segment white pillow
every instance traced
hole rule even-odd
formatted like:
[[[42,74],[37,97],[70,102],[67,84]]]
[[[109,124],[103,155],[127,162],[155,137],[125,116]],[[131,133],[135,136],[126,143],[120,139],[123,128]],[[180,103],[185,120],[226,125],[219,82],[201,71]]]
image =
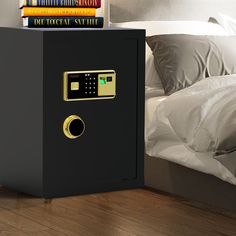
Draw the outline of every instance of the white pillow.
[[[133,28],[146,29],[146,36],[158,35],[163,34],[180,34],[203,35],[227,35],[227,33],[222,26],[213,23],[197,21],[135,21],[131,22],[115,23],[111,24],[111,28],[112,27]],[[147,44],[146,46],[146,86],[158,88],[158,92],[161,89],[164,91],[160,80],[155,69],[154,64],[154,58],[151,50]],[[157,94],[160,95],[162,94]]]
[[[229,35],[236,35],[236,19],[233,18],[227,15],[225,15],[220,13],[216,16],[218,17],[211,17],[210,16],[209,21],[214,21],[214,20],[219,24],[226,30]]]

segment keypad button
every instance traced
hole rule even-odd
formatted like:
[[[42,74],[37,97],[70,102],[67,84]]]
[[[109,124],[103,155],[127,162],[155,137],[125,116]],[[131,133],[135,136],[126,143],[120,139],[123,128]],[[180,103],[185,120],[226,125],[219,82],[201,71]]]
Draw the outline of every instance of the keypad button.
[[[110,76],[108,77],[107,78],[107,82],[112,82],[112,77]]]

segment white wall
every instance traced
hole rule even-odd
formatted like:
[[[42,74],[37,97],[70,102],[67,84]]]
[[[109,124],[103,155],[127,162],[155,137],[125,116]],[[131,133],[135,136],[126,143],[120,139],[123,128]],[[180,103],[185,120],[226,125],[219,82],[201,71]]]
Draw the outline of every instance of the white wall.
[[[111,21],[114,22],[126,21],[139,20],[200,20],[207,21],[210,16],[215,16],[219,13],[223,13],[232,17],[236,18],[236,0],[110,0],[111,4]]]
[[[11,26],[16,27],[21,26],[22,22],[20,16],[19,4],[19,0],[0,0],[0,26]]]
[[[209,16],[214,16],[218,13],[223,13],[232,17],[236,18],[236,0],[110,0],[111,4],[111,21],[115,22],[135,20],[204,20],[204,21],[208,20]],[[21,26],[22,22],[20,16],[20,11],[18,8],[19,0],[0,0],[0,26],[11,26],[16,27]],[[104,12],[105,4],[108,0],[103,0],[102,5],[102,9],[97,10],[98,15],[103,15],[105,12],[106,20],[107,22],[107,11]]]

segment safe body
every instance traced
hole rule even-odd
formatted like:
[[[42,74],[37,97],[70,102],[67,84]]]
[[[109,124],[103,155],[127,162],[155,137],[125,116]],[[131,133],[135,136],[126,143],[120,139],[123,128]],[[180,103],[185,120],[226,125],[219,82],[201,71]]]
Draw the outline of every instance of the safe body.
[[[51,198],[79,194],[117,190],[143,186],[144,134],[144,74],[145,30],[108,29],[86,30],[60,30],[0,28],[0,69],[1,75],[0,98],[1,113],[0,120],[0,184],[19,191],[46,198]],[[98,70],[113,70],[116,74],[116,96],[112,99],[73,101],[64,101],[63,96],[64,87],[63,78],[64,72],[75,71],[95,71]],[[84,133],[78,138],[72,140],[63,133],[63,124],[66,118],[72,115],[76,115],[82,118],[85,125]]]

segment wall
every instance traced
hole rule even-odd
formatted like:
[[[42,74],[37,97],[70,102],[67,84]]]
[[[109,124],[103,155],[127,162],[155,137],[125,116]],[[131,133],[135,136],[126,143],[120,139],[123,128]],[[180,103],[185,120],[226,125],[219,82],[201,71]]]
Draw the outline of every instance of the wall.
[[[236,0],[110,0],[111,6],[111,21],[116,22],[138,20],[200,20],[207,21],[210,16],[215,16],[219,13],[223,13],[232,17],[236,18]]]
[[[209,16],[215,16],[219,13],[223,13],[230,16],[236,18],[236,0],[110,0],[111,6],[111,22],[117,22],[135,20],[204,20],[204,21],[208,20]],[[18,8],[19,0],[0,0],[0,26],[10,26],[17,27],[21,26],[22,22],[20,18],[20,11]],[[109,0],[103,0],[103,5],[102,9],[98,10],[98,15],[103,15],[104,10],[106,6],[105,2]]]
[[[0,0],[0,26],[11,26],[16,27],[21,26],[20,12],[19,7],[19,0]]]

